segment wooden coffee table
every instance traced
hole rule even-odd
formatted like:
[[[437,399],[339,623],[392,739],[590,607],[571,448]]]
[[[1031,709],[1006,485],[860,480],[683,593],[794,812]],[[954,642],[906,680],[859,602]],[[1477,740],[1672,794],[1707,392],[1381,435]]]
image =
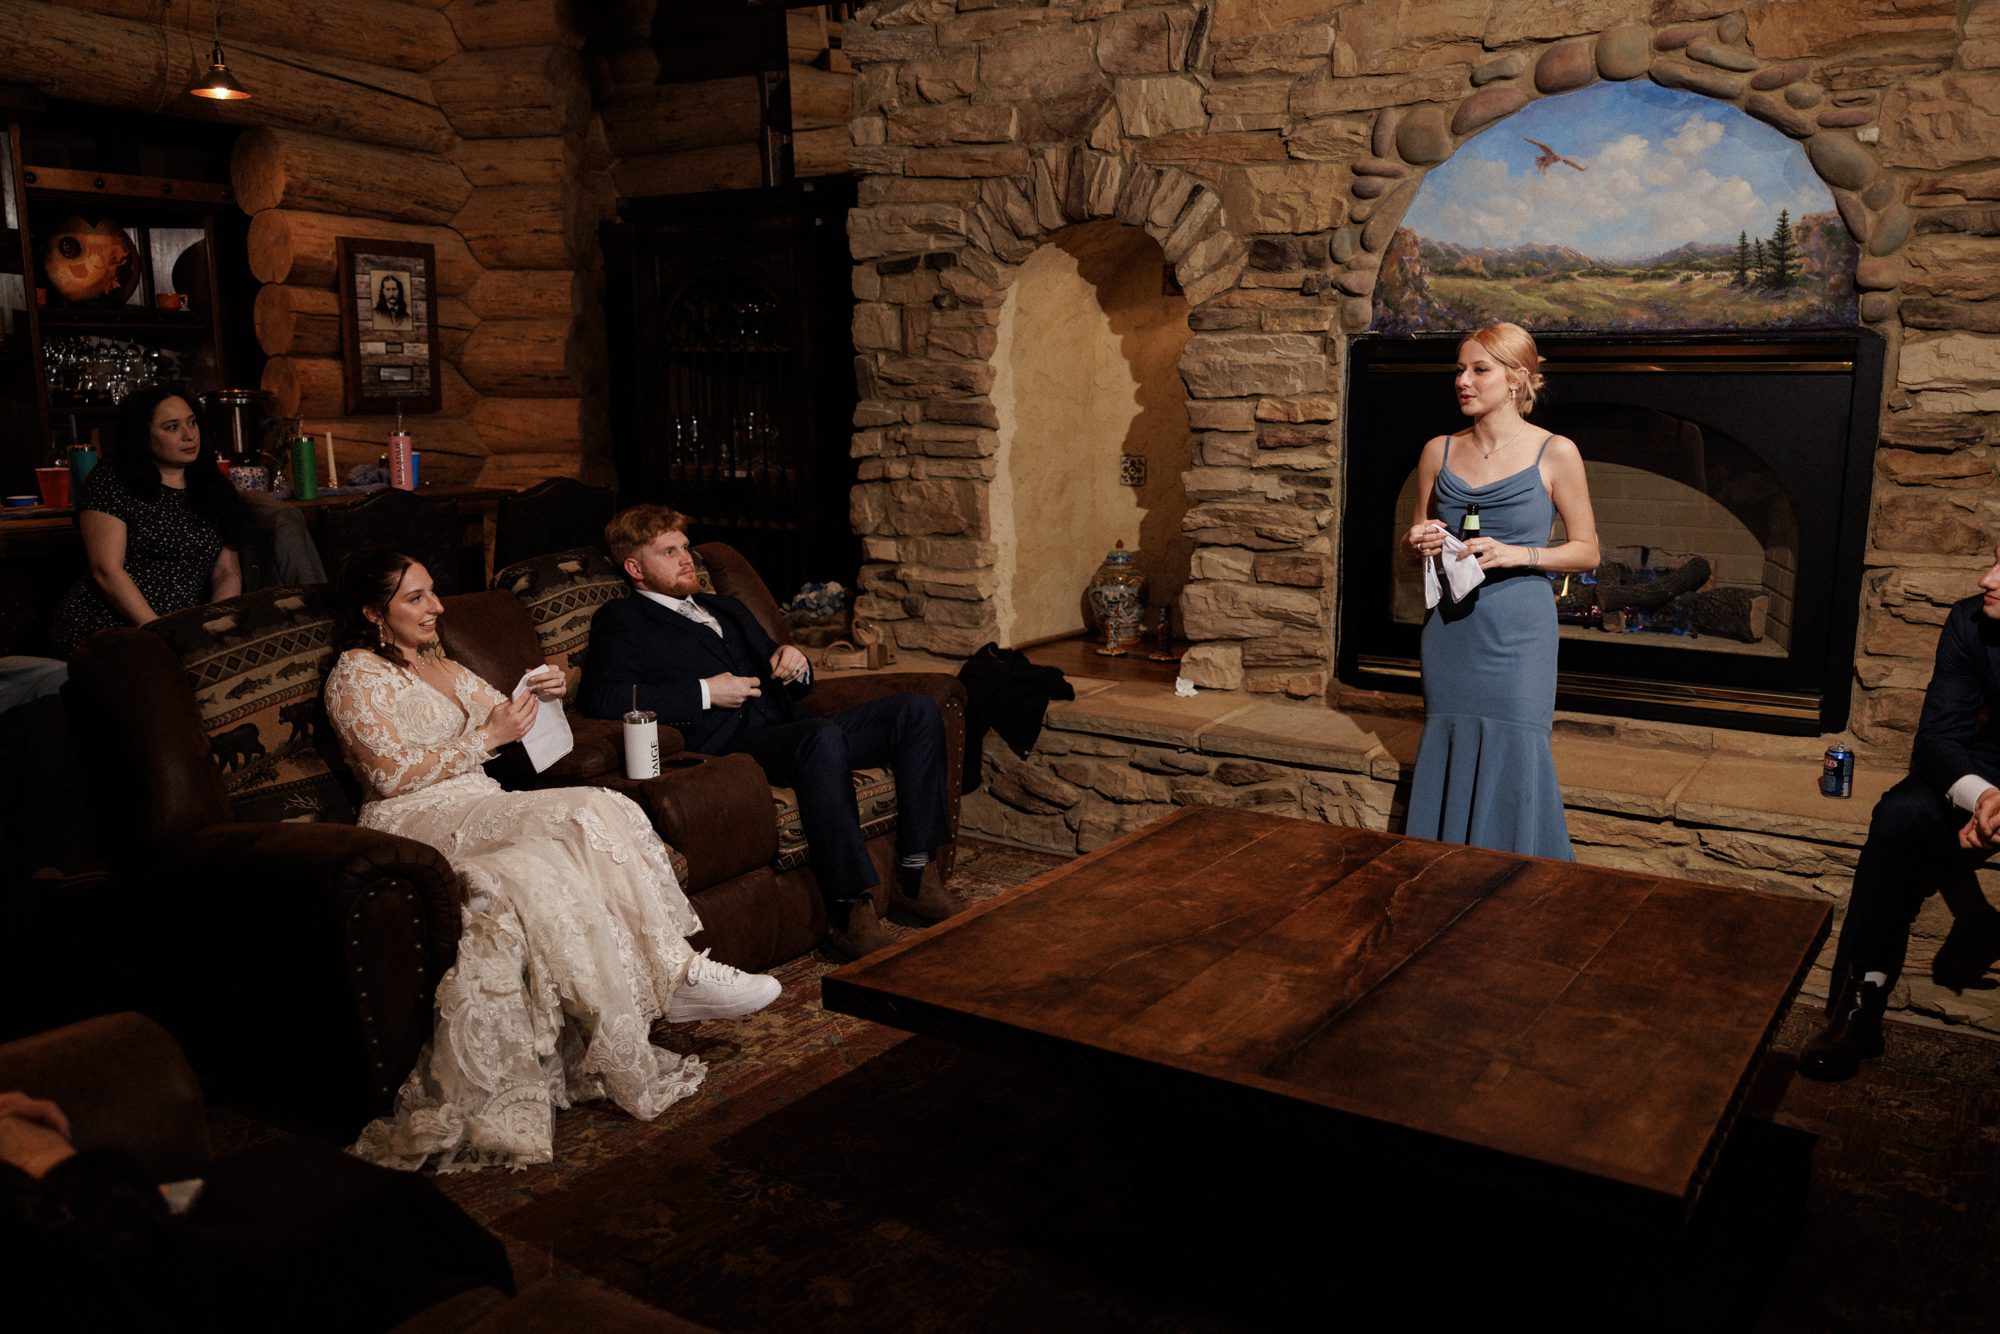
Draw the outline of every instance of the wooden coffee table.
[[[1828,930],[1830,907],[1817,900],[1595,868],[1237,810],[1193,806],[823,979],[826,1007],[916,1032],[1149,1084],[1160,1096],[1221,1095],[1430,1168],[1650,1224],[1684,1220],[1707,1176],[1758,1061]]]

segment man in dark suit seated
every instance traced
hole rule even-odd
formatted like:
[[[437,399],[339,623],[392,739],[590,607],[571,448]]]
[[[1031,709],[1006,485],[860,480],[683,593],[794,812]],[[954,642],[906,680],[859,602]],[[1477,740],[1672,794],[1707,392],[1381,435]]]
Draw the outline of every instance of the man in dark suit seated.
[[[1882,1021],[1888,998],[1904,960],[1910,929],[1919,907],[1945,873],[1971,870],[2000,848],[2000,696],[2000,550],[1979,582],[1980,594],[1955,603],[1944,623],[1913,749],[1911,773],[1885,794],[1873,811],[1836,954],[1835,981],[1826,1029],[1806,1044],[1800,1063],[1802,1072],[1819,1079],[1844,1079],[1883,1050]]]
[[[888,696],[821,718],[804,718],[793,703],[811,688],[810,666],[799,648],[776,644],[741,601],[699,591],[683,515],[660,505],[638,505],[619,512],[606,528],[607,545],[634,585],[632,596],[604,604],[594,616],[580,695],[581,709],[594,717],[618,718],[636,704],[681,731],[689,749],[711,754],[744,753],[756,760],[773,783],[794,788],[815,874],[827,902],[827,952],[848,960],[870,953],[893,939],[876,917],[868,890],[878,881],[863,838],[851,774],[856,767],[891,765],[897,788],[899,873],[890,895],[892,910],[930,923],[957,911],[936,873],[932,852],[948,838],[944,724],[934,699],[914,692]]]

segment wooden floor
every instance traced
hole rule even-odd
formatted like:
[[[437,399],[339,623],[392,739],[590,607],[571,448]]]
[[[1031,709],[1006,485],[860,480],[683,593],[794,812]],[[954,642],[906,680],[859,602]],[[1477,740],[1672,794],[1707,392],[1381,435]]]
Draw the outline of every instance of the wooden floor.
[[[1639,875],[1236,810],[1193,806],[912,939],[825,977],[826,1007],[917,1032],[1090,1069],[1100,1077],[1179,1084],[1204,1096],[1227,1088],[1259,1108],[1280,1104],[1324,1131],[1440,1169],[1534,1191],[1632,1221],[1678,1224],[1691,1209],[1760,1057],[1827,931],[1831,911],[1821,901]]]

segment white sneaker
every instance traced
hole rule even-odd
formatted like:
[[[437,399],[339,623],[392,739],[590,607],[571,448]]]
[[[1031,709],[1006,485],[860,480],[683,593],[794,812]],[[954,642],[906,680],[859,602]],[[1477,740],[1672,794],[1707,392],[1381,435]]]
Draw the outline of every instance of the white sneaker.
[[[744,1015],[764,1008],[779,996],[781,988],[777,979],[768,975],[748,973],[712,960],[706,949],[690,960],[686,979],[671,998],[666,1017],[669,1022],[682,1023]]]

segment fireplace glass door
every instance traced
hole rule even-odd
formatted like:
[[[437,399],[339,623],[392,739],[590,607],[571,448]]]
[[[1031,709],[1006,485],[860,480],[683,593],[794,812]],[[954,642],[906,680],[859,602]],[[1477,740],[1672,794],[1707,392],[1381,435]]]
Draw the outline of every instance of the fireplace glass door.
[[[1806,734],[1845,725],[1880,359],[1873,338],[1849,336],[1772,344],[1607,345],[1544,339],[1549,387],[1531,425],[1575,439],[1585,457],[1602,558],[1593,572],[1552,577],[1560,630],[1559,701],[1566,708]],[[1358,342],[1351,363],[1349,460],[1341,620],[1343,677],[1357,684],[1410,688],[1417,683],[1417,641],[1425,613],[1421,568],[1402,557],[1400,537],[1414,516],[1417,456],[1426,437],[1462,426],[1450,393],[1456,341]],[[1565,538],[1559,519],[1550,542]]]

